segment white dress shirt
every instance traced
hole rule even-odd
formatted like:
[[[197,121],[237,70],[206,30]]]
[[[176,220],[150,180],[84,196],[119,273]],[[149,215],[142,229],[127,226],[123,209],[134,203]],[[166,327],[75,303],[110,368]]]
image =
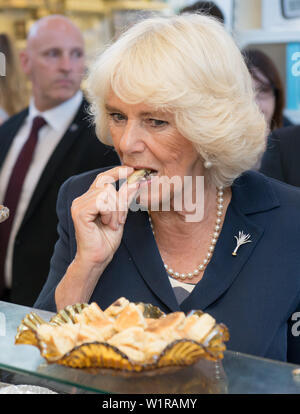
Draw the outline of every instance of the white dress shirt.
[[[0,124],[2,123],[9,118],[9,116],[4,109],[0,107]]]
[[[0,172],[0,204],[3,203],[6,190],[11,173],[20,152],[29,136],[31,130],[33,119],[37,116],[41,116],[46,120],[47,124],[40,129],[38,135],[38,140],[32,161],[24,181],[13,224],[10,236],[5,265],[5,275],[6,287],[11,287],[12,277],[12,263],[14,244],[15,239],[32,196],[44,169],[48,161],[59,142],[64,135],[81,104],[83,96],[81,91],[78,91],[73,97],[58,106],[43,112],[38,111],[34,104],[33,98],[31,99],[29,107],[29,112],[22,126],[16,135],[8,152]]]

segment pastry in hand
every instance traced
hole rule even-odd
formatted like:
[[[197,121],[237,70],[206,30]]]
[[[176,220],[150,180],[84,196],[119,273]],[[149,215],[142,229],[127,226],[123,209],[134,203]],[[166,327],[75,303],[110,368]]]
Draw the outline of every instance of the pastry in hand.
[[[142,179],[146,177],[151,174],[152,171],[149,169],[138,169],[140,170],[135,170],[128,178],[127,180],[128,184],[133,184]]]

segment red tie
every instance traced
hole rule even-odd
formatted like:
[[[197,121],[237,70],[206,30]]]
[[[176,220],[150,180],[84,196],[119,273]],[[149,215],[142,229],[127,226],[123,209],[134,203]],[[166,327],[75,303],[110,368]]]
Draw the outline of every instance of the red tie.
[[[8,244],[10,234],[22,189],[22,187],[32,159],[38,139],[38,133],[41,127],[45,125],[46,121],[41,117],[39,116],[34,118],[30,134],[19,155],[13,168],[7,187],[3,204],[9,208],[10,213],[8,219],[0,225],[0,301],[5,288],[4,271],[4,267]]]

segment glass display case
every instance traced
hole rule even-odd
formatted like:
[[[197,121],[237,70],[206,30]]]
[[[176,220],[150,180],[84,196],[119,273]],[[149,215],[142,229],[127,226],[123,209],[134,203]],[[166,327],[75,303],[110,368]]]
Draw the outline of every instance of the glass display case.
[[[29,308],[0,301],[0,394],[2,389],[10,384],[29,384],[33,386],[39,386],[58,393],[70,394],[91,393],[140,394],[270,394],[300,394],[300,371],[297,365],[268,360],[226,350],[223,360],[217,362],[201,361],[191,366],[175,368],[159,374],[154,372],[129,374],[104,370],[85,371],[48,363],[41,357],[38,349],[28,345],[14,345],[17,328],[25,316],[33,310]],[[35,310],[34,311],[45,320],[49,320],[53,313]]]

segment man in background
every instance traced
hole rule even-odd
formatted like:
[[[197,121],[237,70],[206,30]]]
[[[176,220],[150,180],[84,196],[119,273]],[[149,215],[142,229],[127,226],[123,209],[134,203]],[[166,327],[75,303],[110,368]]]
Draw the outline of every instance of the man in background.
[[[212,1],[198,1],[186,7],[185,7],[180,10],[180,14],[185,13],[204,13],[204,14],[212,16],[218,19],[222,23],[224,24],[224,19],[225,21],[224,15],[220,8]]]
[[[59,188],[68,177],[92,169],[119,164],[119,159],[113,150],[99,142],[95,135],[94,127],[90,123],[86,110],[88,106],[80,89],[81,82],[85,71],[84,41],[80,31],[66,16],[52,15],[41,19],[34,23],[28,36],[26,49],[20,55],[22,68],[32,84],[32,97],[28,108],[7,120],[0,128],[0,204],[4,204],[10,211],[10,218],[0,225],[0,299],[32,307],[48,275],[49,263],[57,237],[56,199]]]

